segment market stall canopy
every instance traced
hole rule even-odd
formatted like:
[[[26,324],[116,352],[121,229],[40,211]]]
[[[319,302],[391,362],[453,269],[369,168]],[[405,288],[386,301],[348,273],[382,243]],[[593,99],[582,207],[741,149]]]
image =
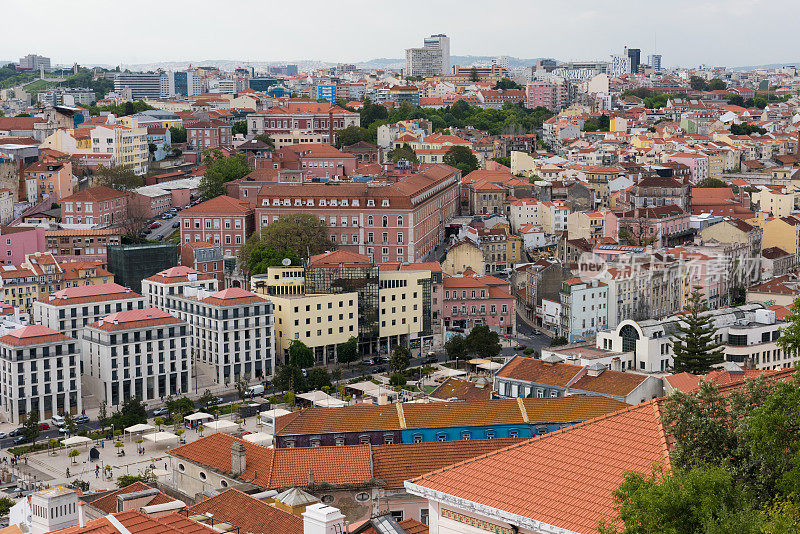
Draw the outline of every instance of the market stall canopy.
[[[70,446],[77,445],[94,441],[92,439],[84,436],[74,436],[61,441],[64,446]]]
[[[142,432],[155,429],[155,427],[151,425],[147,424],[137,424],[132,426],[125,428],[125,432],[131,433]]]
[[[177,440],[178,436],[173,433],[165,431],[157,432],[143,436],[143,438],[154,443],[156,443],[174,439]]]
[[[198,413],[191,414],[184,417],[184,420],[190,421],[194,421],[207,420],[213,419],[213,416],[207,413],[203,412],[196,412]]]

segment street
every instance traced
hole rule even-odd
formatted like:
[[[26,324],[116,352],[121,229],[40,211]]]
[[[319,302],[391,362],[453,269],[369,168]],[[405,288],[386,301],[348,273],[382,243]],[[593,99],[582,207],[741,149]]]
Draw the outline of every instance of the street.
[[[165,220],[158,218],[152,222],[160,224],[158,228],[150,230],[150,232],[144,237],[148,240],[157,240],[160,235],[162,240],[166,240],[166,238],[174,232],[179,231],[179,227],[173,227],[174,224],[179,224],[179,219],[177,216],[170,219]]]

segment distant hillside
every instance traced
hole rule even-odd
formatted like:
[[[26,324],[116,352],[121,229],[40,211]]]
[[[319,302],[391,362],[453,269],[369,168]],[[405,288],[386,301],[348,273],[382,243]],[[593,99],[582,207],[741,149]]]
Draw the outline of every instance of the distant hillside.
[[[796,62],[767,64],[751,66],[732,67],[728,70],[737,71],[751,71],[757,69],[776,69],[787,66],[800,66],[800,61]]]

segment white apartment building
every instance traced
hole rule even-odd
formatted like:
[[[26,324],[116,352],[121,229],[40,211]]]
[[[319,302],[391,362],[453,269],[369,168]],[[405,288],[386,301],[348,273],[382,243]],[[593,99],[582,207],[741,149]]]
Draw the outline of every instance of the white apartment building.
[[[71,287],[51,293],[47,298],[34,302],[32,312],[33,322],[56,330],[75,339],[79,339],[79,333],[86,326],[109,314],[124,311],[146,308],[147,299],[130,289],[115,283],[85,286]]]
[[[120,124],[112,124],[104,126],[97,126],[91,130],[91,152],[95,154],[112,154],[112,164],[133,170],[137,174],[144,174],[148,171],[149,159],[149,150],[147,140],[147,128],[129,128]]]
[[[539,200],[531,198],[529,199],[522,199],[512,202],[509,206],[509,222],[514,233],[517,233],[520,228],[529,224],[536,225],[542,225],[542,220],[544,208]]]
[[[87,326],[82,334],[83,376],[87,391],[97,396],[99,401],[104,401],[110,406],[118,406],[132,397],[138,397],[145,402],[172,395],[188,394],[192,387],[192,364],[189,346],[189,325],[164,310],[153,308],[146,308],[110,314]]]
[[[10,332],[0,337],[0,378],[3,414],[8,422],[19,424],[25,420],[28,413],[37,412],[41,422],[55,415],[66,413],[77,414],[81,412],[82,406],[79,347],[77,341],[54,330],[40,325],[30,325]]]
[[[191,325],[191,349],[197,369],[218,384],[227,386],[247,374],[251,380],[263,380],[274,375],[275,363],[273,356],[274,339],[272,302],[241,288],[230,288],[212,293],[205,289],[186,285],[183,289],[183,294],[165,295],[163,307]]]
[[[406,50],[406,75],[428,77],[446,75],[450,73],[450,38],[443,34],[436,34],[424,39],[423,48],[411,48]]]
[[[160,99],[169,95],[169,79],[166,73],[133,73],[128,72],[116,74],[114,81],[114,92],[120,94],[126,89],[130,90],[132,100]]]
[[[756,369],[777,369],[789,367],[800,361],[800,355],[786,353],[776,344],[785,323],[776,321],[775,313],[758,302],[737,307],[712,310],[702,313],[711,317],[716,333],[716,342],[722,343],[726,361],[741,365],[747,364]],[[673,364],[672,343],[681,319],[680,314],[662,319],[652,319],[641,321],[625,320],[613,330],[597,333],[596,344],[598,348],[633,354],[634,368],[646,372],[668,372]]]
[[[166,308],[168,296],[183,295],[185,288],[189,287],[202,289],[209,292],[216,292],[218,288],[218,280],[212,275],[202,273],[192,268],[184,266],[176,266],[159,272],[152,276],[142,280],[142,294],[151,307]]]
[[[594,337],[597,332],[606,328],[608,320],[608,286],[596,279],[590,280],[583,280],[579,278],[573,278],[563,282],[560,294],[561,314],[561,324],[559,335],[566,337],[570,344]]]
[[[568,217],[571,212],[570,208],[564,203],[557,201],[543,201],[541,210],[542,216],[542,225],[546,234],[554,234],[567,231],[568,221]]]

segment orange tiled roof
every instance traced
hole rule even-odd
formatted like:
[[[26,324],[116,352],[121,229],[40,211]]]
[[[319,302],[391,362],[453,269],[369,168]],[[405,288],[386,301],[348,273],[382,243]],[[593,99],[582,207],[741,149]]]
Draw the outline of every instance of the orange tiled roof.
[[[270,534],[278,532],[285,534],[303,534],[303,520],[299,517],[279,509],[236,489],[230,488],[187,509],[195,513],[213,514],[214,521],[224,521],[232,524],[239,528],[239,532],[251,534]]]
[[[170,453],[226,474],[230,473],[231,463],[231,445],[235,442],[243,443],[246,450],[246,471],[238,478],[265,488],[273,489],[307,485],[309,472],[313,469],[315,483],[344,484],[363,483],[371,479],[372,475],[370,466],[368,445],[358,445],[339,447],[329,447],[274,449],[250,443],[224,433],[216,433],[173,449]],[[348,470],[341,469],[342,465],[348,465]]]
[[[670,468],[667,438],[662,424],[660,401],[651,401],[576,425],[427,474],[406,484],[412,491],[415,485],[568,530],[583,533],[597,532],[598,521],[603,518],[610,520],[615,515],[612,494],[630,470],[649,474],[655,463]]]
[[[104,201],[128,196],[129,193],[115,190],[105,186],[97,186],[78,192],[63,199],[62,202],[73,202],[77,201],[84,202],[93,202]]]
[[[433,391],[430,393],[430,397],[447,400],[451,399],[468,401],[489,400],[492,396],[492,389],[491,384],[486,384],[480,387],[474,382],[451,377],[446,380]]]
[[[3,343],[14,346],[22,346],[70,340],[73,339],[57,331],[41,325],[33,324],[14,330],[5,335],[0,338],[0,343]]]
[[[211,214],[234,215],[245,215],[252,213],[253,209],[248,202],[239,200],[225,195],[219,196],[186,209],[181,212],[181,217],[188,215],[206,215]]]
[[[135,492],[154,489],[140,480],[123,488],[110,492],[103,496],[88,503],[93,507],[107,514],[109,514],[117,512],[117,496]],[[147,505],[163,504],[176,500],[163,493],[158,493]]]
[[[389,445],[374,445],[372,457],[375,478],[385,481],[385,488],[402,488],[404,481],[467,459],[482,455],[486,453],[518,443],[521,439],[508,438],[500,439],[463,440],[459,441],[418,443],[409,443]]]

